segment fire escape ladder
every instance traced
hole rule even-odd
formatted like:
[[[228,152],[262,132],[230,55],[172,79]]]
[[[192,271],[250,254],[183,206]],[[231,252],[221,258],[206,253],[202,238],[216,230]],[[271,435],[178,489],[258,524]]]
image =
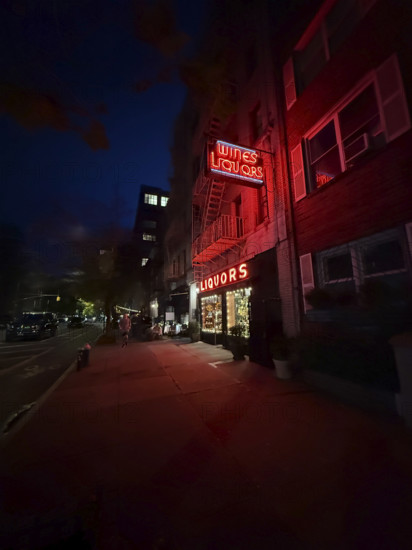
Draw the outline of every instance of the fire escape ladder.
[[[206,208],[203,219],[203,227],[202,225],[203,232],[218,216],[220,211],[225,185],[223,182],[212,179],[208,190],[208,194],[206,204]]]

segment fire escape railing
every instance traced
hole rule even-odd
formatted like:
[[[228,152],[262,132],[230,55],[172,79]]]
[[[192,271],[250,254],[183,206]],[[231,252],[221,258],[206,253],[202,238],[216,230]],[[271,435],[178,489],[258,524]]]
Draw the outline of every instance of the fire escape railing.
[[[196,238],[192,245],[192,254],[194,261],[202,259],[198,258],[204,252],[207,257],[211,257],[228,248],[234,243],[244,236],[244,218],[230,215],[221,215],[203,231],[203,233]]]

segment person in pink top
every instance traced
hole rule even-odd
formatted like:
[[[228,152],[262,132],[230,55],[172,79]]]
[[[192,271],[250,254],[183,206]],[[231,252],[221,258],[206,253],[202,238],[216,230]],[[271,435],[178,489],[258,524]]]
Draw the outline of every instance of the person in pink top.
[[[123,337],[122,346],[122,347],[127,346],[128,342],[128,334],[130,330],[131,326],[131,321],[128,315],[124,314],[119,323],[119,327]]]

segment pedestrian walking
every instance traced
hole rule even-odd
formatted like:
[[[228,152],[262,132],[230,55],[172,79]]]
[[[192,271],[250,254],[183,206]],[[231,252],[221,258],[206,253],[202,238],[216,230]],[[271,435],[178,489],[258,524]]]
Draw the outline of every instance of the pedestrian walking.
[[[122,340],[122,348],[128,345],[128,336],[131,326],[131,322],[129,316],[126,314],[124,314],[119,323],[119,327],[122,334],[123,339]]]

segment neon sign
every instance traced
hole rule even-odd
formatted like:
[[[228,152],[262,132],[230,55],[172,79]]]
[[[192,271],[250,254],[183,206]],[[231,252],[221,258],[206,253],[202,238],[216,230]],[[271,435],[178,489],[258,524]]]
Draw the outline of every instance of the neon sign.
[[[203,292],[211,290],[247,279],[249,275],[247,266],[246,262],[239,265],[231,268],[230,268],[208,278],[201,281],[200,292]]]
[[[235,145],[222,141],[217,141],[214,145],[209,147],[209,153],[208,157],[209,165],[209,170],[214,173],[232,178],[236,178],[244,182],[252,183],[259,186],[263,184],[263,160],[257,151]]]
[[[333,176],[329,176],[329,175],[317,172],[316,175],[316,182],[317,186],[321,186],[327,183],[333,179],[335,177]]]

